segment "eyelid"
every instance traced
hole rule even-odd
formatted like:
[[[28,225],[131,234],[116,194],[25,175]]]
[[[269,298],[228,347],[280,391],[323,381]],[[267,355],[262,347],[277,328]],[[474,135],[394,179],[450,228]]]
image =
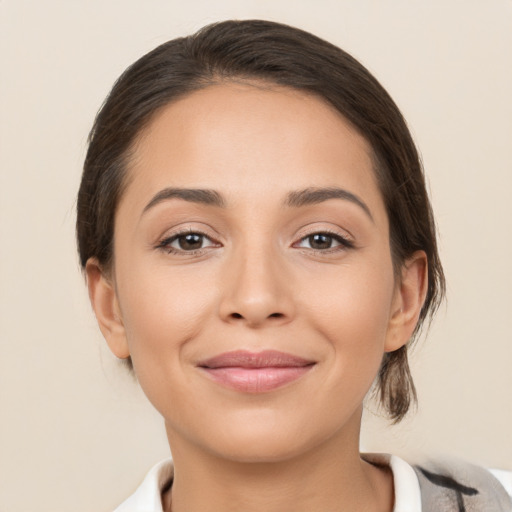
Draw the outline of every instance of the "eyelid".
[[[301,240],[309,236],[316,234],[326,234],[335,237],[340,238],[345,241],[352,243],[355,243],[355,238],[348,230],[337,227],[333,227],[322,225],[318,223],[314,223],[302,227],[298,232],[296,236],[296,240]]]
[[[194,227],[189,225],[189,226],[178,228],[168,231],[160,237],[154,246],[157,249],[162,250],[170,254],[185,255],[189,256],[203,253],[212,248],[221,247],[222,245],[215,236],[212,236],[207,229]],[[191,250],[187,250],[171,247],[171,244],[182,236],[188,235],[189,234],[196,234],[208,239],[211,243],[211,245],[197,249]]]
[[[344,233],[341,233],[342,230],[336,230],[332,228],[323,228],[320,226],[311,226],[306,230],[301,230],[297,236],[296,240],[291,246],[306,251],[326,255],[334,252],[338,252],[355,248],[355,242],[353,237],[343,229]],[[323,234],[331,237],[337,241],[339,245],[337,246],[325,249],[317,249],[297,246],[302,242],[309,237],[316,234]]]

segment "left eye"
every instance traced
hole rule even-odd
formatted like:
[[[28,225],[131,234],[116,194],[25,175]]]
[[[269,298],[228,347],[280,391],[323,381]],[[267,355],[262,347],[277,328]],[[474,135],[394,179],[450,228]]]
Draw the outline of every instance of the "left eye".
[[[316,250],[325,250],[340,246],[350,246],[347,240],[340,236],[327,233],[315,233],[301,239],[297,246],[302,247],[308,248]]]

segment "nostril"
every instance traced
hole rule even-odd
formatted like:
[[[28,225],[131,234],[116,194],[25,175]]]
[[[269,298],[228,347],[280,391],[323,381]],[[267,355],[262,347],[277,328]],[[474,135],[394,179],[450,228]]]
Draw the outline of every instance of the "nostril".
[[[269,315],[268,318],[283,318],[284,316],[284,314],[280,313],[273,313]],[[230,315],[230,316],[235,319],[242,319],[245,317],[239,313],[235,312]]]

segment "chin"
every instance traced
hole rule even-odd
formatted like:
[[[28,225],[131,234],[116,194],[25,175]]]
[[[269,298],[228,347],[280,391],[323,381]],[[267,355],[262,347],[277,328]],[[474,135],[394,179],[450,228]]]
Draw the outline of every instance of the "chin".
[[[241,421],[226,422],[222,425],[218,425],[217,435],[214,435],[213,428],[209,429],[203,439],[209,446],[209,450],[222,458],[241,463],[274,463],[287,461],[303,455],[321,444],[335,433],[328,429],[320,429],[319,425],[296,418],[278,421],[275,417],[271,418],[260,415],[252,418],[246,418]]]
[[[217,455],[234,462],[245,463],[275,463],[282,462],[293,459],[308,449],[307,444],[302,440],[291,440],[286,436],[281,436],[271,435],[265,436],[260,433],[258,436],[238,436],[215,447]]]

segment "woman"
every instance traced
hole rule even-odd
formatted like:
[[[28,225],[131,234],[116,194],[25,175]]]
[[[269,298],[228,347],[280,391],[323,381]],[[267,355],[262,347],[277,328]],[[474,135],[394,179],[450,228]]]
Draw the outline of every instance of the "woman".
[[[92,130],[78,201],[77,233],[81,263],[86,273],[90,297],[101,331],[114,354],[131,365],[145,393],[164,418],[173,459],[155,467],[138,490],[118,511],[339,511],[409,511],[424,510],[510,510],[512,505],[503,485],[487,471],[473,466],[414,468],[395,456],[359,454],[359,435],[363,400],[375,380],[382,404],[394,422],[402,420],[416,396],[407,361],[407,350],[423,323],[433,314],[444,293],[444,277],[437,250],[434,223],[418,155],[405,123],[394,102],[367,70],[343,51],[299,29],[264,21],[230,21],[208,26],[192,36],[169,41],[140,59],[121,76],[99,113]]]

